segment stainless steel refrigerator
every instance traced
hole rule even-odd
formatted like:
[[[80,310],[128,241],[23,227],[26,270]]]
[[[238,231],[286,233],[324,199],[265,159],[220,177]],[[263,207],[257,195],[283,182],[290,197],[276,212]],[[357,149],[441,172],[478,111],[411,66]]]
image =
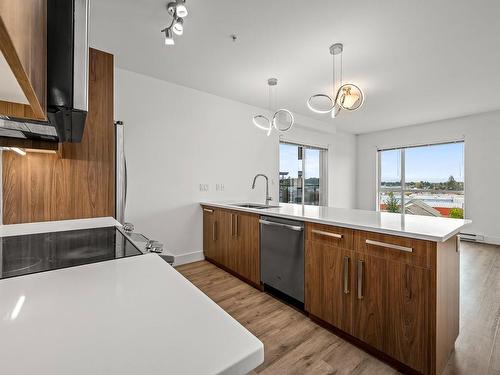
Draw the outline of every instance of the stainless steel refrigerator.
[[[133,232],[135,228],[133,224],[126,222],[125,213],[127,198],[127,167],[125,150],[124,145],[124,123],[121,121],[115,121],[115,168],[115,219],[122,224],[123,228],[134,241],[139,242],[145,242],[145,252],[151,252],[158,253],[163,260],[172,265],[175,261],[175,257],[167,252],[163,252],[163,244],[157,241],[152,240],[142,234]]]

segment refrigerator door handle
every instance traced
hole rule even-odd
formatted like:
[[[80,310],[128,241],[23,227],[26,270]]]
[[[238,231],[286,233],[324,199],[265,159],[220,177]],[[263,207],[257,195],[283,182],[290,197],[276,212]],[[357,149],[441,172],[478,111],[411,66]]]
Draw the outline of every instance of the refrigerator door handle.
[[[125,152],[123,152],[124,176],[124,184],[123,182],[124,188],[123,201],[122,205],[123,209],[123,216],[125,213],[126,205],[127,201],[128,183],[128,176],[127,163],[126,159]]]
[[[115,218],[123,225],[125,221],[125,208],[127,196],[127,170],[124,146],[124,126],[122,121],[115,121],[115,141],[116,149],[115,160],[116,164],[115,171],[116,169],[115,188]]]

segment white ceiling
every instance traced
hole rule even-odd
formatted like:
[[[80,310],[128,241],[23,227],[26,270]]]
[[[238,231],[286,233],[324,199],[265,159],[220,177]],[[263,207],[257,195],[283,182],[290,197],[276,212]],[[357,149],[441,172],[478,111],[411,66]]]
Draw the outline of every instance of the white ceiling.
[[[362,133],[500,109],[500,50],[498,42],[500,34],[500,1],[494,0],[360,0],[351,2],[334,0],[297,1],[293,0],[187,0],[189,14],[185,21],[185,34],[177,38],[175,47],[166,47],[160,30],[169,23],[166,9],[166,0],[100,0],[92,2],[92,46],[114,53],[119,67],[261,107],[267,106],[267,77],[279,78],[279,104],[297,113],[337,125],[338,129],[355,133]],[[344,42],[344,80],[358,84],[365,92],[366,100],[362,109],[352,113],[343,112],[336,120],[325,115],[314,115],[306,107],[306,99],[314,93],[331,91],[331,57],[327,48],[334,42]],[[229,36],[234,33],[239,37],[234,44]]]

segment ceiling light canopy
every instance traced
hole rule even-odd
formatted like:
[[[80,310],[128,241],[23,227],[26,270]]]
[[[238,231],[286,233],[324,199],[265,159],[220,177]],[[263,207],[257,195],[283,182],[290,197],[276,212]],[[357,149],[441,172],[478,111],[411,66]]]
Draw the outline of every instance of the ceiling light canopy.
[[[277,78],[269,78],[267,82],[268,82],[269,93],[268,98],[270,111],[274,113],[271,119],[261,114],[253,116],[252,121],[256,127],[267,132],[268,137],[271,133],[273,128],[278,131],[283,132],[290,130],[293,126],[295,121],[294,116],[291,111],[282,108],[275,110],[277,107],[277,85],[278,81]]]
[[[322,114],[331,113],[331,117],[335,118],[341,109],[351,111],[359,109],[362,105],[364,101],[364,95],[361,89],[357,86],[351,83],[344,84],[342,80],[343,68],[342,60],[343,44],[339,43],[336,43],[330,46],[329,51],[333,58],[333,95],[319,94],[312,95],[307,101],[307,105],[310,110],[316,113]],[[340,66],[339,79],[337,79],[337,72],[335,69],[335,62],[336,56],[340,57]]]
[[[167,4],[167,10],[169,14],[172,18],[170,25],[161,30],[162,33],[165,33],[165,45],[175,45],[172,33],[178,35],[182,35],[184,31],[184,18],[189,14],[185,5],[185,0],[176,0],[175,2],[171,2]]]

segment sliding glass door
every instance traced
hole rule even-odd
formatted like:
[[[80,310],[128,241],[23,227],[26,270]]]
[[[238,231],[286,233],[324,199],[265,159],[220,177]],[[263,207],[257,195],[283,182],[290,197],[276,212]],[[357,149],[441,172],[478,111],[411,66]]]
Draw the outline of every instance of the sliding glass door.
[[[280,170],[279,174],[280,188],[280,202],[284,203],[288,203],[312,205],[327,205],[327,150],[323,148],[289,143],[280,143]]]
[[[430,145],[381,150],[378,151],[379,180],[378,187],[378,209],[382,211],[397,212],[403,212],[407,214],[463,218],[465,205],[464,176],[464,141],[451,143]]]

